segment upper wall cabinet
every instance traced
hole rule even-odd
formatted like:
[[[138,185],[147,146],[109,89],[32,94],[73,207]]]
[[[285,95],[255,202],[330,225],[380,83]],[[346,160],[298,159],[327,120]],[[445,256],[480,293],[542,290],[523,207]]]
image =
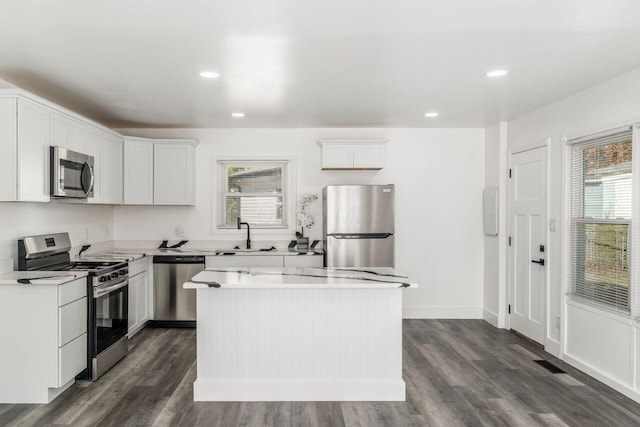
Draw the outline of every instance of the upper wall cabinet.
[[[159,205],[195,205],[195,145],[193,141],[173,142],[168,141],[154,143],[154,204]]]
[[[88,199],[88,203],[97,204],[123,204],[123,140],[121,136],[105,132],[98,129],[89,129],[86,135],[86,148],[84,152],[94,157],[94,196]]]
[[[66,199],[72,203],[99,203],[118,204],[122,203],[122,139],[118,134],[52,103],[21,90],[8,89],[0,91],[0,179],[3,184],[0,188],[0,201],[25,201],[46,202],[50,200],[49,175],[49,146],[57,146],[94,156],[94,197],[87,200],[77,199]]]
[[[124,137],[124,204],[139,205],[153,205],[153,179],[154,175],[153,166],[153,141],[141,138]]]
[[[124,146],[124,203],[134,205],[195,205],[195,150],[196,142],[192,140],[163,140],[143,138],[125,137]]]
[[[339,139],[326,139],[319,141],[322,151],[322,170],[347,170],[351,169],[372,170],[378,170],[384,167],[385,148],[386,140]]]
[[[13,96],[0,96],[0,177],[2,184],[0,188],[0,201],[23,201],[44,202],[49,201],[48,174],[49,110],[35,103]]]

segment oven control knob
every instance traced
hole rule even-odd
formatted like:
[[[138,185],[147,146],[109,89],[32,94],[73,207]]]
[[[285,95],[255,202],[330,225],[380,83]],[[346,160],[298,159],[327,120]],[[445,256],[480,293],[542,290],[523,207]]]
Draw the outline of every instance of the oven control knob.
[[[118,277],[118,273],[116,272],[115,272],[111,274],[111,278],[114,279]]]
[[[105,276],[103,276],[98,279],[100,280],[98,281],[103,282],[107,280],[107,277]]]

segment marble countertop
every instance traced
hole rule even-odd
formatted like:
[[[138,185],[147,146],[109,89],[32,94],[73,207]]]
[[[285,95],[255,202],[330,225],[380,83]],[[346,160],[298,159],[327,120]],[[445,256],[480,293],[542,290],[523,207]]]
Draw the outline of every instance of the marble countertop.
[[[177,256],[181,255],[190,256],[291,256],[322,255],[322,252],[309,252],[305,253],[291,252],[285,249],[278,249],[271,251],[247,252],[237,252],[233,249],[209,249],[187,248],[178,248],[154,249],[150,248],[144,249],[140,248],[134,249],[116,249],[83,255],[82,259],[110,259],[130,261],[141,258],[145,256],[160,256],[164,255],[171,256]],[[215,251],[223,251],[222,250],[229,252],[218,253]]]
[[[302,288],[306,289],[321,288],[395,288],[406,287],[416,288],[418,285],[405,276],[390,268],[263,268],[254,267],[250,268],[225,268],[205,269],[182,286],[187,289],[229,288],[233,289],[252,288]]]
[[[11,272],[0,273],[0,285],[13,285],[20,284],[18,280],[26,279],[31,281],[32,284],[43,285],[59,285],[79,278],[86,277],[88,273],[85,271],[9,271]]]

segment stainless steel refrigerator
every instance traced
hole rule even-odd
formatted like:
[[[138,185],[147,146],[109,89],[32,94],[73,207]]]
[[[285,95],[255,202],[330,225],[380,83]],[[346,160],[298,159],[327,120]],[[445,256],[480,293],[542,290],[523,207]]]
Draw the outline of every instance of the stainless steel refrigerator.
[[[394,267],[394,185],[332,185],[323,188],[323,240],[325,251],[324,266],[329,267]]]

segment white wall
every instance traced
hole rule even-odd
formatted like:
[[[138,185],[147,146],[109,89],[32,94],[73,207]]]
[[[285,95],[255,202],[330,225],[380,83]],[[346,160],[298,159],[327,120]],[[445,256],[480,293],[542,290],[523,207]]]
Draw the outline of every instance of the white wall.
[[[506,215],[507,203],[507,122],[501,122],[485,128],[485,187],[493,187],[498,188],[499,195],[498,218],[498,236],[484,236],[484,283],[483,318],[494,326],[501,328],[505,326],[506,316],[506,242],[507,236],[506,227],[507,219]]]
[[[212,168],[212,155],[297,155],[297,194],[314,193],[321,197],[321,189],[327,184],[381,184],[392,183],[396,185],[396,267],[419,283],[420,289],[405,292],[405,317],[427,317],[480,318],[482,313],[483,251],[482,216],[482,191],[484,179],[484,131],[480,129],[172,129],[120,129],[126,135],[173,138],[195,138],[201,143],[197,148],[197,205],[193,207],[116,207],[114,213],[115,239],[125,246],[126,241],[176,239],[174,232],[176,226],[184,227],[188,239],[202,241],[189,244],[202,247],[221,237],[212,233]],[[321,138],[387,138],[387,166],[381,171],[320,171],[320,148],[316,142]],[[322,234],[321,201],[312,206],[317,224],[308,232],[311,238],[320,239]],[[275,239],[290,240],[294,235],[264,236],[252,232],[252,240]],[[233,236],[239,244],[245,230]]]
[[[508,123],[508,144],[510,148],[541,142],[550,137],[550,171],[549,218],[557,220],[558,232],[550,232],[548,260],[549,287],[546,343],[548,351],[562,356],[593,375],[633,397],[639,399],[637,383],[634,387],[633,369],[620,370],[619,359],[626,360],[627,367],[637,365],[636,370],[640,369],[639,359],[636,348],[632,343],[634,334],[630,332],[631,323],[628,316],[618,316],[616,321],[610,321],[611,315],[605,311],[573,305],[571,310],[567,310],[564,294],[566,285],[563,281],[564,257],[568,249],[564,244],[564,234],[560,231],[568,229],[563,204],[563,181],[565,174],[563,137],[572,138],[640,121],[640,69],[638,69],[517,118]],[[597,324],[605,324],[614,329],[607,331],[602,328],[595,330],[588,326]],[[556,316],[563,318],[564,334],[556,325]],[[597,351],[606,348],[606,352]]]
[[[17,239],[25,236],[69,231],[72,245],[76,247],[83,244],[110,241],[112,237],[113,227],[113,207],[109,206],[70,204],[58,202],[44,203],[26,203],[0,202],[0,216],[2,223],[0,230],[0,259],[13,258],[17,269]]]

